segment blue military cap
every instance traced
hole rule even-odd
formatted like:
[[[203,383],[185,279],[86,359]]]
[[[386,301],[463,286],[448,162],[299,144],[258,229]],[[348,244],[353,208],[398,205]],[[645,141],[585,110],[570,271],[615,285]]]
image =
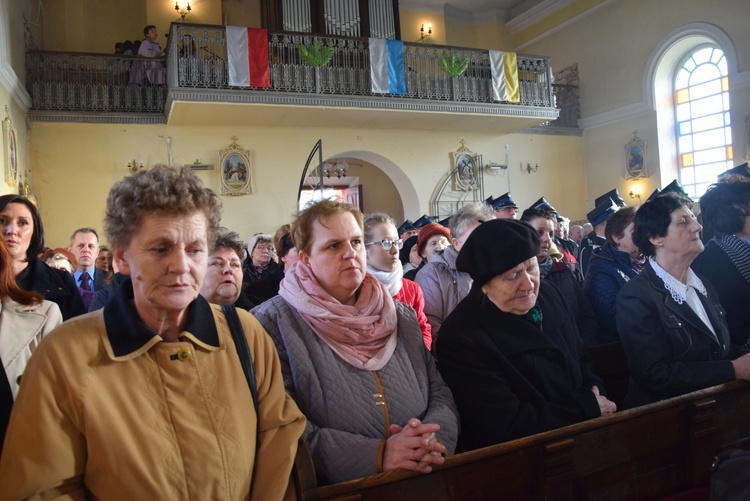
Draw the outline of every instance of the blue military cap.
[[[607,199],[611,199],[618,207],[624,207],[627,205],[620,195],[617,189],[615,188],[595,199],[594,204],[596,208],[602,204],[606,203]]]
[[[553,213],[557,214],[556,210],[543,196],[532,204],[530,208],[544,211],[549,213]]]
[[[418,219],[414,223],[415,228],[419,229],[428,224],[434,222],[432,218],[429,216],[425,214],[426,215],[423,215]]]
[[[518,209],[517,205],[512,198],[509,192],[500,196],[492,201],[491,205],[495,211],[505,207],[512,207]]]
[[[438,223],[446,228],[450,228],[449,227],[451,216],[448,217],[439,221],[438,222]]]
[[[594,226],[596,226],[607,220],[608,217],[618,211],[620,209],[612,199],[608,198],[601,203],[594,209],[587,214],[588,221]]]
[[[748,161],[744,163],[726,171],[725,173],[719,174],[718,179],[720,180],[726,176],[733,175],[739,175],[750,178],[750,168],[748,165]]]
[[[415,230],[417,229],[414,224],[411,220],[407,219],[398,228],[398,234],[400,235],[406,231],[411,230]]]
[[[675,179],[661,190],[660,194],[672,192],[679,194],[686,197],[690,200],[690,198],[676,179]]]
[[[661,192],[657,187],[647,199],[646,202],[648,202],[652,200],[657,197],[660,193]]]

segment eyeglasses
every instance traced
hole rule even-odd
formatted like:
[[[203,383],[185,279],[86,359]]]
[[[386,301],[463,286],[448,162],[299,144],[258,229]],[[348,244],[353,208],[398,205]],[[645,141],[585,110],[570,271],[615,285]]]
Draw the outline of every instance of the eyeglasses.
[[[396,249],[401,250],[403,247],[404,241],[400,239],[396,240],[383,239],[383,240],[365,243],[365,246],[369,246],[373,245],[380,244],[385,251],[390,251],[392,247],[396,246]]]
[[[259,244],[255,246],[255,249],[259,250],[272,251],[274,247],[266,245]]]

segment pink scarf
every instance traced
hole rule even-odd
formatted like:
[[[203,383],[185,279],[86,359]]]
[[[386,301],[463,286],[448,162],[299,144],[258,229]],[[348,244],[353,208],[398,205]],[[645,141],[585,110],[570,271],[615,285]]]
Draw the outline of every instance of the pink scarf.
[[[372,371],[380,370],[390,359],[395,349],[397,341],[397,317],[394,303],[385,286],[368,273],[360,286],[358,297],[354,306],[343,305],[322,288],[310,267],[301,261],[297,261],[286,273],[280,285],[279,294],[292,306],[297,310],[316,335],[347,363],[358,369]]]

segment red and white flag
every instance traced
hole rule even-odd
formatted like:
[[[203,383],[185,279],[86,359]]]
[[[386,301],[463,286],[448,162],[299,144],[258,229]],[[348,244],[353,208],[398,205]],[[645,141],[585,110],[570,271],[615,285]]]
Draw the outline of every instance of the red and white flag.
[[[230,86],[251,87],[270,87],[270,80],[267,30],[235,26],[226,26],[226,38],[228,58],[228,82]]]

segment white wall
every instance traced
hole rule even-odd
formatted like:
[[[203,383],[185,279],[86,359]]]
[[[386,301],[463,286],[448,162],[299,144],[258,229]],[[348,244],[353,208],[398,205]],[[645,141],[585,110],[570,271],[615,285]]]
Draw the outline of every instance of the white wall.
[[[588,200],[588,206],[592,206],[594,198],[616,186],[624,194],[635,188],[646,196],[655,188],[670,182],[677,166],[660,164],[658,152],[659,143],[655,111],[648,95],[644,95],[644,76],[648,71],[649,60],[661,42],[671,33],[693,23],[710,23],[726,34],[736,54],[736,74],[730,74],[732,116],[735,158],[735,164],[742,163],[748,149],[745,120],[750,113],[750,32],[747,28],[747,0],[663,0],[656,2],[645,0],[613,0],[604,3],[571,22],[522,47],[523,52],[551,55],[553,68],[562,68],[578,62],[581,81],[581,100],[582,118],[580,125],[585,128],[584,143]],[[646,155],[651,178],[635,183],[624,179],[624,146],[632,137],[635,130],[647,143]]]

